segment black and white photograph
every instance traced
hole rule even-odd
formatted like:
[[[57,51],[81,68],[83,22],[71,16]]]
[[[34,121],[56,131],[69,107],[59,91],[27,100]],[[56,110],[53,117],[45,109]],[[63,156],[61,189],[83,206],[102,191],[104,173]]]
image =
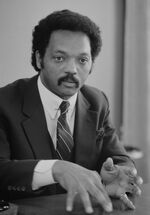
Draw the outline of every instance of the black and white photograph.
[[[83,215],[87,214],[100,215],[104,214],[121,215],[131,214],[142,215],[149,215],[150,205],[150,39],[150,0],[75,0],[0,0],[0,215]]]

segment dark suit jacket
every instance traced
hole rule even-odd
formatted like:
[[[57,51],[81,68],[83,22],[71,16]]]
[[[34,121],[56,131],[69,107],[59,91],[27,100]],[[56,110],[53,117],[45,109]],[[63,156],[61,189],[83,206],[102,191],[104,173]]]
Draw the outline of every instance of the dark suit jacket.
[[[56,185],[48,186],[34,193],[31,188],[32,177],[35,166],[40,159],[52,159],[56,158],[55,152],[51,138],[48,132],[44,113],[37,86],[37,76],[30,79],[23,79],[15,82],[0,89],[0,192],[3,197],[7,199],[17,198],[45,193],[52,194],[59,192]],[[74,152],[72,157],[72,161],[89,169],[100,171],[101,165],[108,156],[114,157],[115,162],[127,162],[128,158],[123,148],[119,142],[114,129],[113,129],[109,119],[109,107],[107,98],[103,93],[96,89],[85,85],[80,91],[77,99],[75,120],[74,141]]]

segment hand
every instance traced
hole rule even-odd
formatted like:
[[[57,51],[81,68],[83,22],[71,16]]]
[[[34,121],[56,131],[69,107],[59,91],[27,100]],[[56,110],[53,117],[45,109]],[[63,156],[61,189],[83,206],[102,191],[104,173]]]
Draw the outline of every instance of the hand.
[[[109,212],[112,211],[112,204],[110,199],[104,187],[101,182],[101,178],[99,174],[97,172],[89,170],[76,164],[66,161],[56,161],[54,165],[53,164],[52,173],[54,178],[61,186],[67,190],[67,195],[66,210],[68,211],[72,211],[74,199],[77,193],[80,197],[84,206],[86,213],[92,213],[93,211],[92,204],[91,206],[90,196],[94,197],[99,204],[103,207],[105,211]]]
[[[140,188],[139,188],[143,181],[141,177],[137,176],[137,171],[135,168],[135,167],[124,166],[118,165],[114,165],[113,160],[110,158],[108,158],[104,163],[101,170],[101,176],[104,183],[106,187],[107,193],[108,191],[109,196],[119,197],[124,203],[127,206],[132,209],[135,209],[135,207],[126,194],[127,193],[129,193],[133,195],[131,196],[139,195],[142,193],[141,192]]]

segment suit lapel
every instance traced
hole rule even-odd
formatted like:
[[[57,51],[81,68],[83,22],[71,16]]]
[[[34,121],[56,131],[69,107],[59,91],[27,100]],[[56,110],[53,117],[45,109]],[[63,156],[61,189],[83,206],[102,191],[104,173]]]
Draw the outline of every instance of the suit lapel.
[[[92,156],[96,153],[92,153],[95,151],[96,151],[96,134],[97,116],[97,112],[90,110],[90,106],[86,99],[83,96],[81,92],[80,91],[78,95],[77,106],[76,114],[75,127],[74,137],[75,141],[75,162],[90,169],[95,165],[95,157]]]
[[[44,112],[40,98],[37,86],[37,77],[34,77],[29,81],[27,89],[24,96],[23,111],[25,117],[22,123],[23,128],[32,149],[34,155],[36,159],[52,159],[52,153],[51,149],[53,146],[52,140],[48,132]],[[94,157],[96,150],[96,133],[97,117],[97,112],[90,109],[90,106],[88,102],[79,90],[76,109],[75,126],[74,134],[75,144],[75,162],[90,169],[95,165],[95,157]]]
[[[51,154],[50,144],[52,144],[52,141],[48,132],[44,112],[40,98],[37,86],[37,77],[35,77],[31,79],[26,92],[25,93],[24,98],[23,111],[25,115],[25,119],[22,121],[22,125],[24,129],[24,131],[28,139],[35,157],[37,159],[48,159],[52,158],[52,152]]]

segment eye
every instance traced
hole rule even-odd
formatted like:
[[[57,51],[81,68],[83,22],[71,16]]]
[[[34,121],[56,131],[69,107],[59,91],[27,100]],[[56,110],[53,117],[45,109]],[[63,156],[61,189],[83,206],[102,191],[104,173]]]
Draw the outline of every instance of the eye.
[[[83,57],[85,58],[80,58],[79,60],[81,64],[86,64],[88,62],[88,58],[87,58]]]
[[[63,62],[64,61],[64,57],[60,56],[55,56],[54,59],[55,61],[59,63],[59,62]]]

